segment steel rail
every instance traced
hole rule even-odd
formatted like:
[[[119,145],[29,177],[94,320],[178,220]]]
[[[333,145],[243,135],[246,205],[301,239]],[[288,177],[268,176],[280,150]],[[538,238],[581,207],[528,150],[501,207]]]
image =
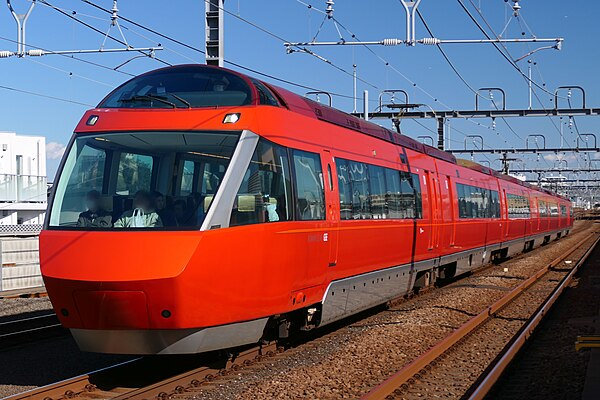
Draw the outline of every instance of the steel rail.
[[[50,313],[44,314],[43,314],[35,316],[18,319],[5,321],[0,321],[0,328],[4,327],[5,326],[9,326],[13,324],[27,322],[25,321],[30,321],[37,320],[50,317],[54,317],[57,315],[53,312]]]
[[[242,352],[236,357],[231,359],[225,368],[217,368],[206,366],[191,370],[148,386],[126,392],[114,398],[114,400],[127,400],[165,399],[170,398],[174,395],[190,394],[195,391],[199,390],[201,386],[209,383],[219,376],[224,376],[233,371],[238,371],[244,366],[251,365],[255,360],[260,361],[265,354],[268,357],[274,356],[278,346],[274,342],[265,346],[255,347]]]
[[[3,400],[49,399],[70,399],[83,392],[88,392],[92,389],[91,378],[96,375],[130,365],[136,362],[140,362],[142,357],[123,362],[70,378],[57,382],[7,397]]]
[[[53,337],[68,332],[64,329],[53,312],[44,314],[17,319],[9,320],[0,322],[0,349],[4,349],[25,344],[41,339],[45,339],[51,336]]]
[[[124,400],[162,398],[168,398],[173,395],[192,392],[218,378],[262,360],[264,356],[270,357],[276,354],[277,347],[274,342],[263,346],[256,346],[243,351],[238,355],[232,357],[217,359],[213,362],[155,382],[143,387],[120,387],[118,380],[128,374],[126,368],[136,368],[134,363],[138,363],[138,369],[144,362],[144,358],[141,357],[104,368],[8,397],[4,400],[46,399],[61,400],[84,398],[107,398]],[[93,383],[99,381],[106,382],[107,378],[111,383],[111,387],[116,390],[105,390]],[[109,377],[102,377],[108,373]]]
[[[471,400],[479,400],[484,398],[489,392],[507,367],[530,337],[532,336],[533,332],[562,293],[567,286],[572,281],[573,277],[584,263],[600,241],[600,237],[598,237],[591,246],[566,276],[562,279],[560,284],[554,290],[534,315],[529,320],[527,324],[521,329],[519,334],[514,338],[512,343],[508,349],[503,352],[503,355],[493,367],[483,378],[473,391],[469,398]]]
[[[451,334],[442,340],[419,357],[364,395],[360,399],[369,400],[383,400],[408,381],[416,374],[480,326],[511,302],[553,268],[558,265],[581,247],[581,245],[570,250],[553,261],[535,273],[493,304],[465,323]],[[582,244],[586,242],[596,234],[591,232],[581,242]]]

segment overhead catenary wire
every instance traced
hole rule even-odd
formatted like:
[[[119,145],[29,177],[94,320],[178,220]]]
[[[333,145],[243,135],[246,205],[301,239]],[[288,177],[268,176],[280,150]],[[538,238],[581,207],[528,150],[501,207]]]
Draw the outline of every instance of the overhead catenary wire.
[[[63,57],[70,59],[90,65],[100,68],[108,70],[133,77],[135,75],[124,71],[118,70],[113,69],[115,68],[98,63],[94,62],[81,58],[75,56],[71,54],[57,54]],[[32,45],[27,42],[27,46],[35,49],[50,52],[52,51],[42,47]],[[0,40],[2,40],[16,44],[19,42],[15,40],[1,36],[0,35]]]
[[[473,88],[469,83],[458,70],[452,62],[440,44],[436,44],[437,48],[451,68],[458,77],[465,85],[467,88],[477,96],[485,99],[490,100],[488,97],[482,96],[480,92]],[[420,11],[417,8],[417,14],[430,36],[431,37],[435,37],[435,36],[422,15]]]
[[[404,74],[396,68],[387,60],[382,57],[378,54],[370,47],[366,45],[363,45],[366,49],[381,61],[385,64],[385,66],[390,68],[399,75],[406,80],[414,87],[418,89],[436,102],[440,104],[448,109],[452,108],[446,104],[418,85]],[[340,21],[335,17],[331,18],[348,33],[354,40],[360,41],[356,34],[355,34]],[[491,127],[485,125],[467,118],[469,122],[481,127],[492,129]],[[311,6],[311,9],[325,13],[323,11],[319,10]],[[478,96],[485,98],[485,96],[481,96],[481,94]],[[303,1],[299,3],[304,4]]]
[[[48,95],[32,91],[21,89],[16,88],[4,85],[0,85],[0,89],[21,93],[54,100],[69,103],[83,106],[88,107],[95,107],[95,105],[76,101],[55,96]]]
[[[104,82],[91,78],[78,74],[72,72],[55,66],[50,65],[35,59],[28,58],[27,60],[29,61],[53,70],[67,74],[70,77],[74,77],[86,80],[94,83],[113,88],[114,84]]]
[[[497,37],[491,26],[487,21],[484,16],[481,12],[481,10],[476,10],[486,25],[492,32]],[[546,111],[545,107],[534,88],[532,88],[532,92],[538,102],[542,108]],[[540,70],[538,65],[535,62],[536,69],[539,75],[542,80],[542,86],[546,86]],[[549,115],[548,117],[550,121],[559,134],[561,133],[560,129]],[[524,31],[523,26],[521,23],[522,16],[520,12],[519,14],[515,16],[519,23],[522,31]],[[571,108],[570,97],[558,96],[554,97],[559,98],[567,99],[569,103],[569,108]],[[506,46],[502,45],[508,56],[512,59],[513,58]],[[546,93],[554,95],[547,90],[540,86],[536,85],[537,87],[542,89]],[[531,30],[528,25],[527,28],[532,36],[534,37],[536,36]],[[544,162],[550,167],[548,160],[544,156],[543,158]],[[535,82],[526,75],[527,81],[534,83]],[[531,48],[528,42],[527,46],[531,53]],[[578,165],[580,165],[579,159],[577,158]],[[578,137],[580,137],[578,130],[577,132]],[[555,104],[555,107],[558,107],[558,104]],[[468,0],[472,3],[473,4],[472,0]],[[575,117],[572,117],[573,122]],[[507,4],[508,8],[510,6]],[[521,72],[523,75],[525,74]]]
[[[535,81],[531,79],[523,72],[510,55],[505,45],[502,42],[501,45],[505,50],[507,54],[504,53],[500,48],[497,43],[491,43],[498,51],[502,56],[524,79],[548,94],[553,96],[554,94],[550,92],[540,85]],[[462,0],[456,0],[459,4],[474,23],[487,39],[491,40],[492,38],[487,32],[481,25],[466,6]],[[472,0],[468,0],[476,9],[478,13],[490,30],[493,32],[493,30],[487,21],[483,16],[480,10],[475,7]],[[494,36],[498,39],[498,37],[494,32]]]
[[[218,6],[223,12],[245,23],[270,36],[282,42],[287,42],[289,41],[279,35],[274,33],[267,29],[249,20],[229,11],[222,7]],[[321,56],[313,51],[301,46],[295,46],[298,50],[295,51],[303,52],[312,56],[330,65],[341,72],[347,75],[352,77],[353,73],[337,65],[324,57]],[[367,85],[376,89],[380,89],[379,87],[364,79],[359,77],[356,78]],[[209,3],[209,0],[204,0],[206,4]]]
[[[507,60],[512,67],[516,69],[527,82],[530,82],[544,92],[553,96],[555,94],[550,92],[533,80],[528,77],[519,67],[514,61],[508,50],[504,44],[501,44],[505,51],[504,53],[496,43],[493,44],[497,51],[501,54],[503,58]],[[485,30],[465,5],[462,0],[456,0],[469,17],[483,34],[488,38],[490,38],[489,34]],[[480,10],[475,6],[472,0],[468,0],[475,9],[486,25],[494,35],[496,38],[498,37],[491,26],[487,21]],[[545,112],[547,110],[536,91],[532,87],[532,92],[540,105]],[[560,130],[553,119],[548,115],[550,121],[556,130],[560,133]],[[567,99],[563,96],[555,96],[559,98]]]
[[[100,30],[97,28],[77,18],[72,14],[70,14],[55,6],[50,3],[46,0],[38,0],[39,3],[49,7],[63,15],[92,30],[100,34],[105,38],[109,38],[114,41],[127,47],[125,48],[131,48],[126,42]],[[157,61],[166,65],[171,65],[171,64],[150,53],[144,52],[146,51],[132,49],[132,51],[136,51]]]
[[[298,83],[266,73],[262,72],[250,67],[245,66],[239,63],[227,59],[223,61],[227,64],[246,71],[281,83],[311,91],[323,91],[323,90],[315,87]],[[118,18],[140,28],[179,45],[195,52],[205,55],[205,51],[201,49],[162,33],[130,19],[120,14]],[[85,3],[105,12],[109,13],[112,12],[88,0],[81,0]],[[342,98],[353,99],[353,96],[332,92],[327,92],[334,96]]]
[[[436,46],[448,64],[461,81],[464,83],[467,88],[477,96],[486,100],[491,101],[494,107],[497,109],[499,108],[493,98],[484,96],[469,83],[459,71],[457,67],[453,63],[440,44],[437,44]],[[431,37],[435,37],[435,36],[419,10],[417,10],[417,14],[427,31]],[[501,117],[502,121],[506,124],[509,129],[515,136],[521,140],[524,140],[512,127],[504,117]],[[508,143],[506,139],[505,138],[505,143]]]

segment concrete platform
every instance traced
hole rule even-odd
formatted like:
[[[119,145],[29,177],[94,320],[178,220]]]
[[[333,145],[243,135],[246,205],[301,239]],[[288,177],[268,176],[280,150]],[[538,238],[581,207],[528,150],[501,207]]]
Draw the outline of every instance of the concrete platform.
[[[584,400],[596,400],[600,399],[600,349],[596,348],[594,349],[586,350],[590,352],[590,358],[588,362],[584,387],[581,399]],[[600,336],[600,309],[595,322],[595,334]]]

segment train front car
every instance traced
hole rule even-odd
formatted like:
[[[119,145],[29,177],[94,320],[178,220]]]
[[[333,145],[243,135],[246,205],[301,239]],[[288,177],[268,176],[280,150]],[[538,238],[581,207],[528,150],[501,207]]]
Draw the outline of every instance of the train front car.
[[[256,134],[260,105],[272,105],[266,109],[278,109],[278,100],[264,84],[224,69],[198,65],[167,68],[136,77],[109,94],[97,108],[87,112],[77,127],[61,166],[51,201],[46,226],[40,237],[41,268],[48,294],[62,324],[70,329],[81,349],[94,352],[140,354],[196,353],[258,342],[265,333],[269,316],[285,307],[298,308],[307,297],[303,293],[298,305],[290,298],[291,284],[300,272],[288,267],[296,263],[285,235],[276,235],[274,230],[285,230],[291,217],[289,162],[287,152]],[[307,172],[314,160],[306,157]],[[250,224],[276,220],[279,224]],[[230,226],[244,226],[235,230],[222,229]]]

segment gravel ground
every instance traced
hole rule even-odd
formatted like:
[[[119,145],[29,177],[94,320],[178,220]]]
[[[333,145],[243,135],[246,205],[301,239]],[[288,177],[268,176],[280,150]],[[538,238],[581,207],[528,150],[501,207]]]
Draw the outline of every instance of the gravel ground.
[[[287,399],[316,398],[322,399],[357,398],[421,354],[494,301],[502,297],[506,291],[517,285],[533,273],[538,271],[543,263],[548,263],[576,244],[586,234],[573,232],[566,238],[517,258],[440,289],[429,292],[391,309],[372,316],[294,349],[264,363],[240,371],[235,378],[214,385],[195,395],[195,399],[251,399],[264,398]],[[590,222],[578,224],[576,231],[580,231],[591,226]],[[430,397],[426,392],[419,397]]]
[[[7,319],[2,317],[15,316],[22,314],[38,313],[41,311],[47,311],[52,309],[50,301],[46,296],[41,298],[10,298],[0,299],[0,320],[5,320]]]
[[[577,336],[594,334],[595,329],[593,320],[598,318],[598,312],[600,308],[600,247],[598,247],[578,273],[524,348],[520,355],[515,359],[488,397],[488,399],[518,399],[544,400],[552,398],[571,399],[581,399],[590,351],[575,352],[574,346]]]
[[[567,272],[550,272],[499,313],[497,317],[484,324],[471,335],[448,352],[445,358],[439,361],[431,371],[424,375],[402,395],[397,398],[403,399],[415,399],[422,398],[424,394],[429,398],[457,399],[462,397],[469,389],[508,342],[556,286],[557,283]]]

